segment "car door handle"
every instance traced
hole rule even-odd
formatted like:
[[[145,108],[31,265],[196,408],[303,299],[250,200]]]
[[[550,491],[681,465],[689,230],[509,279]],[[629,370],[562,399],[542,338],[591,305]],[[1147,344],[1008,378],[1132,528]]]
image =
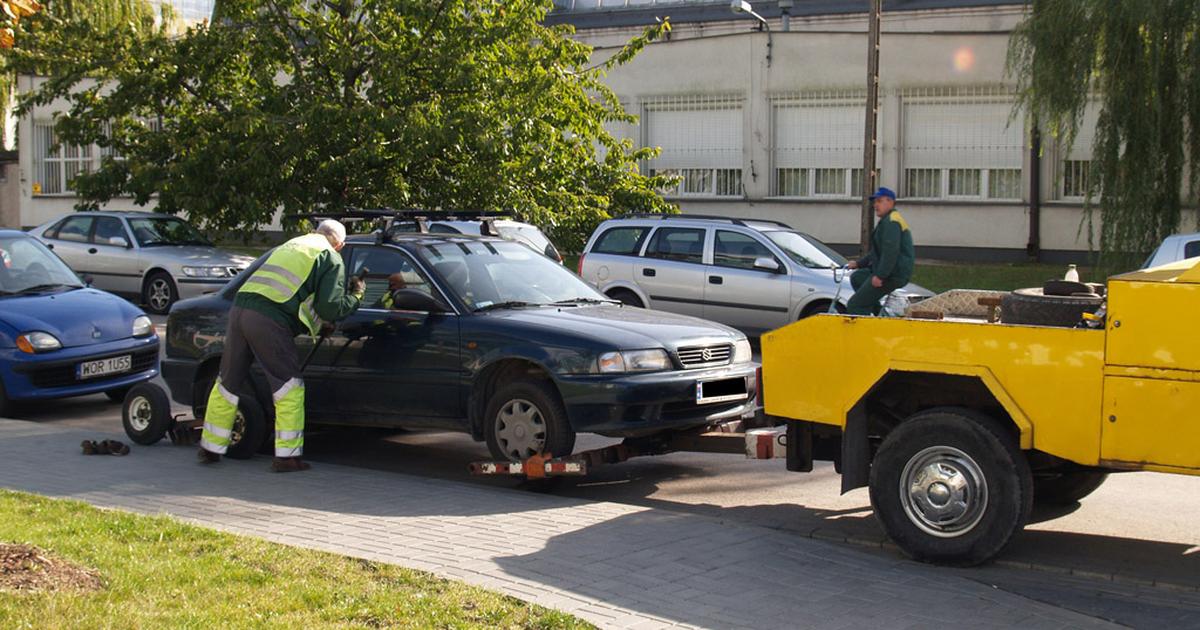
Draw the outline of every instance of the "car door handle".
[[[88,251],[89,254],[96,254],[98,250],[95,248],[89,248]]]
[[[651,268],[644,268],[641,273],[645,276],[652,277],[656,276],[656,270]]]
[[[709,276],[709,283],[718,285],[723,284],[723,277],[719,276]]]

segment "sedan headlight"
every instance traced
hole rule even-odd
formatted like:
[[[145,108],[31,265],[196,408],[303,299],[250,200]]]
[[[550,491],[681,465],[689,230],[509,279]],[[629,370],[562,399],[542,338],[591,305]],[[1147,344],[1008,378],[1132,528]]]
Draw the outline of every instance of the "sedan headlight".
[[[604,353],[598,359],[599,372],[605,373],[647,372],[668,370],[673,367],[669,356],[664,349],[651,349]]]
[[[753,355],[750,343],[747,339],[742,339],[735,343],[734,348],[732,363],[744,363],[752,361]]]
[[[45,352],[59,349],[63,346],[60,341],[50,333],[38,331],[32,331],[19,336],[16,340],[17,347],[23,352],[31,354]]]
[[[132,329],[132,336],[137,337],[143,337],[152,335],[154,332],[154,327],[152,322],[148,316],[144,315],[140,315],[133,320]]]
[[[193,266],[185,266],[181,268],[185,276],[203,278],[220,278],[228,276],[228,268],[219,266],[205,266],[201,267]]]

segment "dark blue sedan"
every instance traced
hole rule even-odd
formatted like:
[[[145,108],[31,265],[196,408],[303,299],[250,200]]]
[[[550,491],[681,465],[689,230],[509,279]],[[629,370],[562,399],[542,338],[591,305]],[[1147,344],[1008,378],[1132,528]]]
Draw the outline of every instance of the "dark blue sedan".
[[[6,415],[13,401],[62,398],[103,392],[118,401],[131,386],[152,379],[158,374],[158,339],[151,321],[139,308],[111,294],[84,286],[70,268],[38,241],[23,232],[0,229],[0,416]]]

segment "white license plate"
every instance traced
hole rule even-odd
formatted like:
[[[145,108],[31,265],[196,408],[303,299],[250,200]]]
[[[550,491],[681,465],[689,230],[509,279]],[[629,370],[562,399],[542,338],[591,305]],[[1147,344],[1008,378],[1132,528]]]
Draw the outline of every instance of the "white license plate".
[[[710,381],[697,381],[696,386],[696,403],[700,405],[743,400],[749,397],[744,376]]]
[[[121,356],[80,363],[77,368],[77,376],[79,380],[84,380],[96,377],[131,371],[132,364],[131,355],[123,355]]]

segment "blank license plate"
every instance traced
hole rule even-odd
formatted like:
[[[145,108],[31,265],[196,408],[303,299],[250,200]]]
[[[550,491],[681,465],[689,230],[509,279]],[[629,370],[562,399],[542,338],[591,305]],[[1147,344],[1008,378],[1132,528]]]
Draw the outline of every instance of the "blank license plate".
[[[77,377],[81,380],[102,376],[120,373],[130,371],[132,364],[131,355],[123,355],[121,356],[80,363],[77,368]]]
[[[748,398],[746,379],[741,377],[708,381],[700,381],[696,383],[696,404],[709,404],[741,400]]]

